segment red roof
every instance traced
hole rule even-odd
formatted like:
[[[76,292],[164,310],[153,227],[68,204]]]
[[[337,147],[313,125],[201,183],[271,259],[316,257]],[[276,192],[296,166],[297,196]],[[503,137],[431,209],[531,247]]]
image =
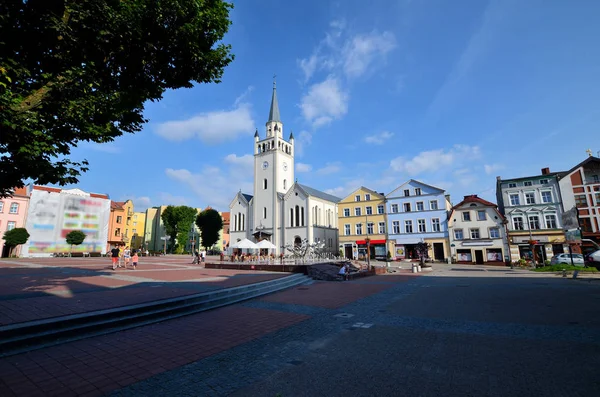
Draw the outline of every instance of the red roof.
[[[497,207],[497,204],[488,201],[478,197],[477,195],[467,195],[469,196],[464,196],[464,200],[462,201],[458,204],[453,207],[453,209],[457,208],[467,203],[478,203],[487,206]]]
[[[111,199],[111,210],[123,210],[123,205],[126,203],[124,202],[120,202],[112,201]]]
[[[230,221],[230,212],[223,212],[222,214],[222,218],[224,223],[229,223]]]

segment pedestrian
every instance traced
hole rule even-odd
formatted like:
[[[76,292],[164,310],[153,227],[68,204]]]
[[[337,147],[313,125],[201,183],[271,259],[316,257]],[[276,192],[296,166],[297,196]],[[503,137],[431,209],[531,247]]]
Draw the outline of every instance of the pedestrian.
[[[200,255],[198,250],[194,250],[194,258],[192,264],[199,264],[199,255]]]
[[[123,252],[124,263],[124,267],[127,268],[128,264],[130,263],[131,257],[131,251],[129,248],[129,246],[126,246]]]
[[[123,260],[123,256],[124,250],[122,245],[118,245],[119,253],[118,267],[123,267],[122,265],[124,261]]]
[[[132,259],[132,266],[135,271],[138,264],[139,257],[137,252],[134,252]]]
[[[346,265],[342,265],[340,269],[339,270],[338,275],[342,276],[342,280],[346,280]]]
[[[116,247],[118,246],[113,246],[112,250],[111,248],[112,269],[115,270],[118,264],[119,256],[120,256],[120,252],[119,248]]]
[[[205,261],[206,254],[206,250],[202,250],[201,255],[201,263],[204,263]]]

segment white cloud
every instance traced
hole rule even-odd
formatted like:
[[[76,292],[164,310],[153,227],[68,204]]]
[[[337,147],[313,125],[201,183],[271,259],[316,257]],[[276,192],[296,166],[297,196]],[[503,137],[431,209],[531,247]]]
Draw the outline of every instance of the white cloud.
[[[480,154],[480,150],[478,146],[459,145],[455,145],[449,149],[441,149],[428,151],[424,151],[409,159],[402,157],[398,157],[390,161],[390,168],[397,172],[403,172],[409,176],[413,176],[448,168],[469,160],[479,158]]]
[[[308,164],[300,163],[296,163],[296,172],[299,173],[304,173],[309,172],[312,170],[312,166]]]
[[[248,86],[246,90],[239,96],[235,99],[234,103],[234,107],[238,107],[241,104],[245,103],[245,100],[254,89],[254,87],[252,86]]]
[[[233,110],[221,110],[210,112],[200,114],[186,120],[169,121],[160,124],[155,128],[155,132],[166,139],[173,141],[182,141],[194,138],[198,138],[205,143],[210,144],[215,144],[234,140],[240,136],[246,135],[249,136],[253,133],[255,124],[251,114],[251,106],[247,103],[237,103]]]
[[[296,158],[301,157],[305,154],[304,153],[305,146],[309,146],[312,142],[312,135],[310,132],[306,131],[301,131],[295,139],[294,146],[295,154]]]
[[[494,173],[504,168],[504,166],[500,164],[485,164],[484,167],[485,173],[489,175]]]
[[[169,178],[181,183],[194,192],[199,199],[199,206],[205,207],[210,206],[220,211],[227,211],[230,203],[237,191],[241,189],[245,193],[253,193],[253,170],[254,158],[250,155],[238,156],[234,154],[230,154],[224,158],[224,162],[227,166],[216,167],[214,166],[205,166],[200,170],[196,172],[192,172],[186,169],[175,169],[169,168],[164,171]]]
[[[396,47],[396,40],[394,35],[390,32],[384,32],[380,34],[375,31],[368,34],[356,35],[347,42],[342,52],[344,61],[343,68],[346,75],[350,78],[355,78],[361,76],[367,72],[376,59],[385,59],[385,56]]]
[[[330,75],[327,79],[320,83],[312,85],[308,93],[303,96],[300,106],[305,119],[315,127],[326,125],[335,119],[338,119],[347,113],[349,96],[347,92],[342,88],[339,80]]]
[[[382,145],[385,141],[393,137],[394,135],[393,133],[386,131],[381,132],[381,133],[368,136],[365,138],[365,142],[378,145]]]
[[[328,163],[323,167],[317,170],[316,172],[320,175],[328,175],[339,172],[341,169],[341,163],[337,162],[333,163]]]

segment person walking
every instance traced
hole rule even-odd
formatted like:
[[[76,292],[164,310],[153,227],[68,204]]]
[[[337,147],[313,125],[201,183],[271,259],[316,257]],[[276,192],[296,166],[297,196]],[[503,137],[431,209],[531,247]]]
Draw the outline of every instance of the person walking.
[[[199,264],[200,258],[199,260],[200,254],[198,250],[194,250],[194,258],[192,264]]]
[[[202,250],[201,255],[201,263],[204,263],[205,262],[206,252],[205,250]]]
[[[120,251],[118,247],[117,246],[113,246],[112,250],[111,248],[112,269],[115,270],[117,268],[120,255]]]
[[[129,248],[129,246],[126,246],[123,252],[124,264],[124,268],[127,268],[130,262],[131,258],[131,251]]]
[[[138,263],[139,258],[138,255],[137,251],[133,254],[132,258],[132,262],[133,270],[136,270]]]

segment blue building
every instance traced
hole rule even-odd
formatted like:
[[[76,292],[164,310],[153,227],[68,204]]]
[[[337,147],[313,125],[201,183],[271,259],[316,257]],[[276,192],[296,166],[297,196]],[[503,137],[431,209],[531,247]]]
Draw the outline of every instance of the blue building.
[[[415,251],[415,245],[420,242],[430,243],[429,257],[438,261],[445,261],[450,255],[450,249],[448,239],[448,224],[447,219],[451,206],[449,195],[442,189],[411,179],[386,195],[388,239],[390,245],[388,248],[396,259],[417,259],[418,256]]]

